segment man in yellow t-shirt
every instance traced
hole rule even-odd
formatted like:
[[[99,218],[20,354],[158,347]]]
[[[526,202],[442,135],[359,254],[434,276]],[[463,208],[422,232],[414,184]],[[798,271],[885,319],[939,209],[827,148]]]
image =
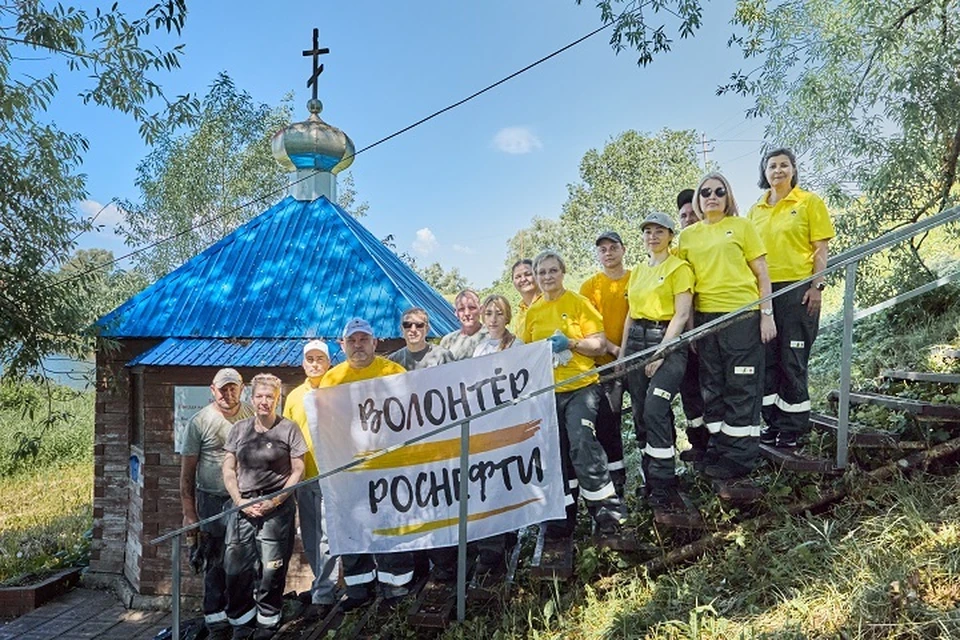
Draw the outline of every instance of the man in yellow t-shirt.
[[[342,608],[349,610],[362,606],[373,598],[374,581],[379,581],[382,594],[387,602],[398,600],[408,593],[414,570],[414,558],[411,552],[383,554],[354,554],[341,556],[341,560],[347,591],[347,598]],[[346,325],[343,332],[341,344],[347,360],[328,370],[318,386],[323,388],[402,373],[406,371],[402,366],[386,358],[376,355],[377,340],[370,324],[362,318],[352,318]]]
[[[595,242],[597,254],[602,270],[583,283],[579,291],[602,315],[606,346],[605,352],[594,359],[598,366],[610,363],[618,357],[628,305],[626,293],[630,277],[630,270],[625,268],[623,263],[625,249],[620,235],[614,231],[606,231],[598,236]],[[623,458],[623,445],[621,429],[624,383],[624,379],[619,377],[600,383],[600,404],[597,417],[597,436],[607,455],[609,472],[619,495],[622,499],[626,476]]]
[[[302,543],[314,576],[310,591],[310,599],[304,617],[309,620],[323,619],[335,601],[335,593],[338,576],[337,558],[330,555],[325,526],[324,510],[319,482],[296,489],[296,494]],[[308,449],[304,459],[305,467],[302,480],[314,478],[318,475],[314,446],[307,422],[307,415],[304,404],[308,393],[317,388],[330,366],[329,348],[323,340],[316,339],[308,342],[303,349],[302,365],[307,379],[288,394],[284,407],[283,416],[297,424],[300,428]]]

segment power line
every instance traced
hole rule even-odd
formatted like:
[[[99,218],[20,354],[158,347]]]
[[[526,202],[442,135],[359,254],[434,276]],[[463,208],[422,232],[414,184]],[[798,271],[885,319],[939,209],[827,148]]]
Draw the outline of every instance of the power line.
[[[437,111],[358,150],[344,159],[353,158],[362,153],[378,146],[472,100],[568,50],[638,12],[652,0],[646,0],[637,7],[631,10],[626,9],[615,19],[602,25],[583,36],[464,98]],[[83,277],[95,272],[112,266],[146,251],[176,239],[186,234],[231,215],[240,210],[263,201],[272,196],[285,192],[291,187],[316,175],[320,171],[315,171],[263,195],[216,216],[202,220],[189,228],[146,245],[114,259],[50,284],[36,291],[36,294]]]

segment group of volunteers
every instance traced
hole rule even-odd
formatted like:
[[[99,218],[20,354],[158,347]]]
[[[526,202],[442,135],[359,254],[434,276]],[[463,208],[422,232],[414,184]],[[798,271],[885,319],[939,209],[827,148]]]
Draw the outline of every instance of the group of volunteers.
[[[565,288],[566,266],[563,257],[551,249],[512,265],[512,280],[522,299],[515,311],[504,296],[492,295],[483,300],[470,288],[458,293],[453,304],[461,327],[434,344],[428,341],[430,318],[423,308],[404,311],[399,323],[406,346],[386,357],[377,355],[378,340],[366,319],[352,318],[340,334],[345,361],[331,368],[328,344],[314,339],[303,346],[304,383],[289,393],[280,416],[281,383],[275,376],[261,373],[250,380],[252,406],[240,401],[243,380],[235,369],[220,369],[210,386],[215,400],[189,421],[182,447],[181,486],[184,526],[220,513],[224,508],[276,492],[318,476],[304,398],[312,390],[478,357],[537,341],[548,341],[552,354],[567,518],[545,523],[545,537],[570,538],[576,525],[577,501],[582,495],[600,543],[621,539],[626,478],[621,431],[623,393],[630,393],[636,439],[642,453],[638,495],[649,505],[657,522],[674,526],[697,526],[701,517],[679,489],[672,401],[680,395],[691,447],[678,456],[718,484],[743,482],[759,463],[759,443],[795,449],[809,428],[807,361],[818,327],[823,276],[768,301],[760,299],[824,270],[834,229],[822,199],[799,187],[795,154],[783,148],[765,153],[760,164],[761,199],[741,218],[728,180],[714,172],[677,196],[679,227],[667,213],[652,213],[641,223],[644,256],[629,270],[624,263],[627,249],[616,230],[598,234],[595,245],[602,270],[582,284],[578,293]],[[314,577],[306,610],[307,618],[320,618],[332,607],[340,573],[346,587],[345,609],[362,606],[378,592],[389,602],[405,596],[420,561],[413,552],[330,556],[324,529],[324,505],[318,483],[310,483],[203,526],[191,549],[191,562],[204,573],[204,616],[211,638],[270,638],[279,627],[284,586],[296,530],[294,515],[299,510],[301,539]],[[503,534],[472,543],[477,575],[501,576],[515,535]],[[451,582],[456,576],[456,547],[427,551],[432,579]],[[743,312],[684,346],[659,349],[686,331],[738,310]],[[609,367],[601,381],[595,367],[626,359],[643,350],[654,356]]]

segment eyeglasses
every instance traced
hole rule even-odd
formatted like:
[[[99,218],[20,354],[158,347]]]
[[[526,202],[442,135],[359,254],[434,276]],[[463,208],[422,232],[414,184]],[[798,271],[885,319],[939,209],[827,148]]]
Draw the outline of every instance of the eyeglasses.
[[[715,189],[707,187],[701,188],[699,192],[700,197],[704,198],[708,198],[715,193],[717,197],[721,198],[727,195],[727,190],[722,186]]]
[[[426,322],[419,322],[405,321],[401,323],[403,329],[409,329],[414,327],[418,329],[422,329],[426,326]]]

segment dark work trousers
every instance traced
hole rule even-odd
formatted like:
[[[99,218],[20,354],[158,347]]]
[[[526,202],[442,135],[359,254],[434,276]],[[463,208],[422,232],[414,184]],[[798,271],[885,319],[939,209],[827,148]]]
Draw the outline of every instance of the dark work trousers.
[[[686,430],[687,439],[694,449],[706,450],[709,439],[709,433],[704,423],[703,416],[703,401],[700,384],[700,362],[699,355],[692,347],[688,347],[686,366],[683,378],[680,385],[680,393],[684,415],[687,421]]]
[[[627,372],[628,389],[631,397],[637,442],[642,452],[642,466],[645,483],[651,487],[676,485],[675,459],[675,433],[672,406],[672,400],[677,394],[686,369],[688,348],[680,348],[669,353],[652,377],[647,377],[644,367],[634,367]],[[634,320],[627,338],[626,356],[660,344],[668,322],[659,323],[643,320]]]
[[[227,616],[232,626],[254,626],[272,629],[278,628],[280,623],[283,593],[290,558],[293,550],[295,530],[295,500],[290,496],[282,504],[262,518],[252,518],[240,512],[232,514],[227,518],[226,533],[226,549],[224,558],[227,592]]]
[[[407,594],[414,574],[415,559],[413,552],[400,552],[384,554],[353,554],[340,556],[342,565],[347,596],[351,598],[360,599],[372,595],[374,585],[379,582],[382,595],[387,598],[399,597]]]
[[[808,315],[806,306],[801,301],[808,287],[802,286],[773,299],[774,317],[777,329],[777,337],[765,345],[765,371],[763,405],[763,417],[766,424],[777,432],[800,435],[809,433],[810,400],[808,390],[808,365],[809,355],[818,332],[819,322],[819,312],[812,317]],[[774,293],[791,284],[791,282],[772,283]]]
[[[623,378],[615,378],[600,383],[600,391],[596,430],[597,437],[607,456],[608,462],[608,470],[615,486],[618,490],[618,495],[622,495],[622,490],[626,480],[626,472],[623,459],[623,444],[621,427],[624,386]]]
[[[335,600],[335,593],[338,576],[338,559],[330,554],[326,531],[325,512],[321,490],[318,482],[314,482],[296,489],[296,496],[300,521],[300,531],[304,550],[314,576],[311,588],[311,603],[316,604],[333,604]]]
[[[599,402],[599,384],[592,384],[584,388],[555,394],[557,407],[562,466],[565,491],[566,517],[565,521],[551,521],[546,532],[552,537],[571,536],[576,526],[577,498],[582,493],[592,517],[599,527],[611,522],[621,523],[625,517],[623,504],[617,495],[608,470],[606,455],[595,434],[595,423]]]
[[[206,534],[204,543],[206,547],[205,553],[206,563],[204,578],[203,611],[205,624],[211,632],[219,628],[229,628],[226,611],[227,601],[225,571],[223,566],[226,525],[226,517],[201,526],[201,531]],[[197,514],[201,520],[218,515],[226,508],[233,506],[229,496],[213,494],[197,489],[196,494]]]
[[[740,319],[698,341],[701,368],[700,375],[704,406],[704,420],[710,433],[707,462],[724,466],[737,477],[745,476],[759,465],[759,441],[762,394],[762,373],[764,369],[764,353],[760,336],[760,312],[752,311],[741,315]],[[698,326],[725,314],[696,312],[695,319]]]

